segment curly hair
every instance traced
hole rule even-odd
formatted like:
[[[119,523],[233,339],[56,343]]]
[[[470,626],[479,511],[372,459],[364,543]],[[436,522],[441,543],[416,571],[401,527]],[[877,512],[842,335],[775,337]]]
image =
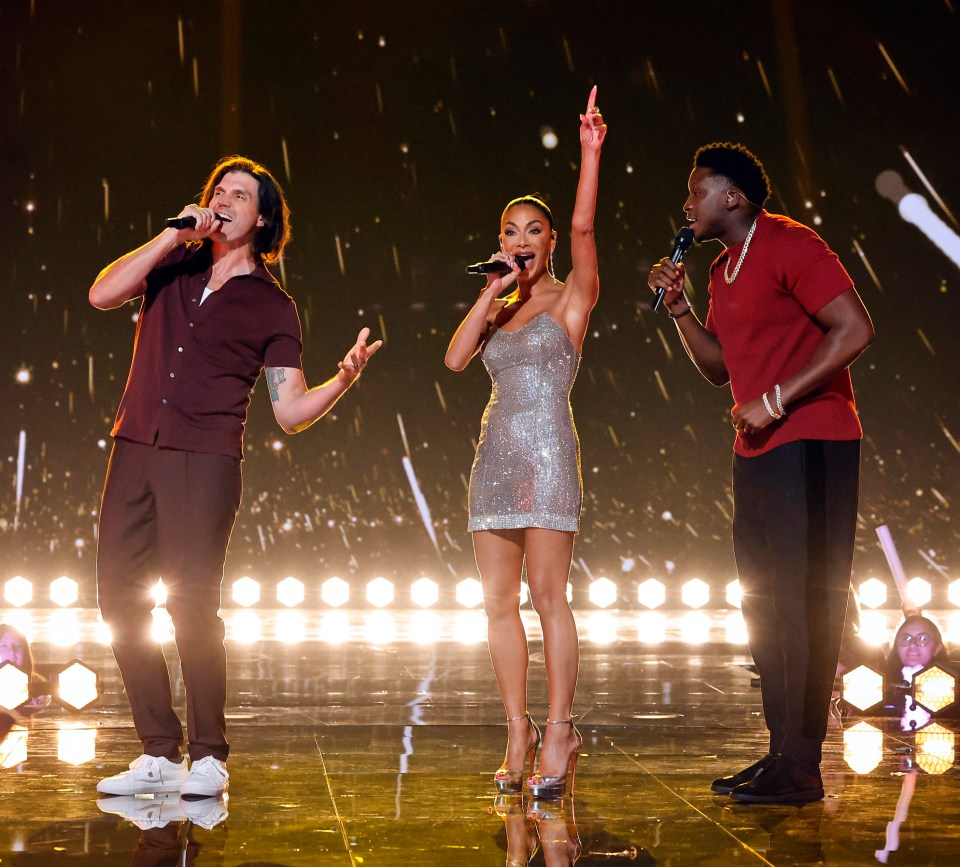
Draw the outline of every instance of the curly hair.
[[[771,193],[770,182],[762,164],[756,156],[741,144],[726,142],[714,142],[698,149],[694,156],[694,168],[708,168],[715,174],[727,179],[741,190],[748,202],[760,208]]]

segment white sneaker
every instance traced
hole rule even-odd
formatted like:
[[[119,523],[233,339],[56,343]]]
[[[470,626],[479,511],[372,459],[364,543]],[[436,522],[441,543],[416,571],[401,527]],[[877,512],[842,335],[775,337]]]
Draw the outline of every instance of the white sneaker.
[[[224,762],[218,760],[212,756],[207,756],[192,763],[188,774],[180,784],[179,791],[182,796],[196,796],[209,798],[218,796],[229,788],[229,776]]]
[[[113,796],[97,799],[97,806],[102,812],[119,815],[142,830],[164,827],[172,821],[179,822],[188,818],[183,811],[179,797],[176,793],[159,793],[150,795]]]
[[[175,792],[188,777],[188,765],[186,759],[182,759],[180,763],[174,763],[163,757],[142,755],[129,764],[129,770],[99,781],[96,787],[98,791],[104,794],[123,795],[148,794],[169,791]]]
[[[192,800],[180,799],[179,809],[192,824],[209,830],[224,821],[228,817],[227,794],[219,797],[210,797]]]

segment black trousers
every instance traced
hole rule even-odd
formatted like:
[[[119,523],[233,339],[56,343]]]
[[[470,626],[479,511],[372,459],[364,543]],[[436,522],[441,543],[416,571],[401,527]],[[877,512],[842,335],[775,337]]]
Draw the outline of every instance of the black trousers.
[[[226,663],[223,622],[218,615],[225,554],[241,498],[240,460],[227,456],[165,449],[117,439],[111,454],[101,508],[97,562],[98,601],[103,618],[111,630],[113,648],[145,754],[179,760],[184,729],[173,707],[168,670],[161,646],[151,637],[153,599],[149,591],[161,576],[168,593],[166,608],[173,622],[187,700],[187,730],[189,754],[194,761],[209,755],[225,761],[229,748],[225,735]]]
[[[843,628],[856,530],[860,441],[805,440],[784,445],[752,459],[735,455],[733,469],[734,515],[734,546],[742,592],[742,605],[751,651],[761,679],[764,718],[770,734],[770,751],[804,761],[820,761]]]

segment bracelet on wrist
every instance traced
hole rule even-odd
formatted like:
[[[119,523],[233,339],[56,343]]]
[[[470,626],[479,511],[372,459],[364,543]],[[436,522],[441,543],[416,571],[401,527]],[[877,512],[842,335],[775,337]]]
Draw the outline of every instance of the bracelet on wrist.
[[[692,308],[689,304],[684,310],[679,313],[675,314],[668,311],[668,315],[671,319],[676,320],[680,319],[689,314],[692,313]]]
[[[785,418],[786,414],[782,401],[781,390],[781,385],[777,384],[774,386],[775,398],[775,403],[780,416]]]
[[[765,407],[770,416],[774,419],[779,419],[779,417],[772,407],[766,391],[762,396],[762,400]]]

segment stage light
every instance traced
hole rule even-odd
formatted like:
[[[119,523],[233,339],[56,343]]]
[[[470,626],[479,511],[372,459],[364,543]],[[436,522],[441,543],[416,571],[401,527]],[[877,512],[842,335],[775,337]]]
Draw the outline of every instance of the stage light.
[[[725,597],[728,604],[733,607],[739,609],[742,607],[742,589],[738,578],[727,584],[725,590]]]
[[[558,146],[559,140],[556,132],[549,126],[543,126],[540,130],[540,134],[542,146],[548,150],[553,150]]]
[[[931,665],[916,674],[912,682],[914,699],[918,704],[931,713],[938,713],[953,704],[956,699],[956,679],[953,675],[936,665]]]
[[[463,580],[457,583],[455,593],[457,602],[467,608],[475,608],[483,603],[483,595],[481,582],[471,577]]]
[[[7,769],[15,767],[27,761],[28,757],[28,730],[20,726],[13,726],[0,744],[0,767]]]
[[[349,600],[350,590],[348,583],[339,577],[334,576],[325,581],[321,586],[321,597],[324,602],[332,607],[337,608],[342,606]]]
[[[680,618],[681,636],[681,641],[687,644],[698,645],[708,642],[710,638],[710,618],[703,612],[688,612]]]
[[[57,751],[58,759],[73,766],[79,766],[93,760],[96,755],[96,728],[75,723],[65,723],[57,730]]]
[[[10,661],[4,661],[0,666],[0,708],[12,711],[25,703],[30,699],[29,686],[29,674],[18,667]]]
[[[666,595],[665,586],[662,582],[654,578],[650,578],[642,582],[638,587],[638,601],[647,608],[652,609],[662,606],[665,602]]]
[[[395,639],[396,630],[394,617],[392,613],[380,610],[367,613],[364,619],[365,638],[368,643],[374,645],[382,645],[392,643]]]
[[[637,623],[637,639],[644,644],[659,644],[664,642],[666,635],[666,617],[659,612],[650,611],[639,613]]]
[[[882,701],[884,696],[883,687],[883,675],[866,665],[860,665],[843,674],[841,696],[844,701],[861,712],[865,712],[874,707]]]
[[[916,751],[915,756],[916,764],[927,773],[933,775],[944,774],[952,768],[956,758],[955,747],[955,733],[936,723],[932,723],[916,733],[915,738]]]
[[[871,609],[875,609],[884,605],[887,601],[888,596],[886,584],[876,577],[872,577],[860,584],[858,592],[860,602],[865,606]]]
[[[101,615],[98,613],[95,629],[95,640],[102,645],[109,646],[112,642],[112,634],[110,629],[103,620]]]
[[[742,613],[738,611],[730,614],[726,617],[725,630],[726,640],[728,644],[744,645],[748,643],[748,635],[744,619]]]
[[[33,642],[35,633],[34,622],[33,616],[31,612],[23,610],[11,610],[2,615],[3,621],[21,632],[29,642]]]
[[[588,594],[590,602],[600,608],[606,608],[614,604],[617,600],[617,587],[615,583],[604,577],[602,577],[591,582],[589,588]]]
[[[888,640],[889,634],[886,615],[880,611],[862,611],[860,615],[860,626],[857,634],[859,638],[874,646],[880,646]]]
[[[953,580],[955,581],[950,582],[947,589],[949,601],[954,605],[960,607],[960,579]]]
[[[79,594],[79,586],[76,581],[66,576],[61,576],[53,581],[50,586],[50,598],[57,606],[66,607],[72,605],[78,600]]]
[[[294,644],[304,641],[306,636],[306,619],[301,611],[281,611],[277,613],[275,633],[278,640],[287,644]]]
[[[156,606],[163,606],[166,604],[168,593],[162,579],[159,579],[151,592],[153,598]]]
[[[710,594],[710,588],[705,582],[698,578],[684,583],[681,590],[681,598],[684,604],[689,607],[697,609],[701,608],[709,602]]]
[[[873,771],[880,763],[883,757],[883,735],[881,730],[866,722],[861,721],[843,731],[843,758],[848,765],[856,774],[867,774]]]
[[[608,612],[593,612],[587,617],[586,628],[588,640],[594,644],[605,645],[614,643],[617,639],[615,618]]]
[[[339,611],[328,611],[323,614],[320,624],[320,639],[329,643],[338,644],[346,642],[350,637],[350,624],[349,619],[345,612]]]
[[[56,610],[51,612],[48,627],[49,641],[56,646],[64,647],[76,644],[80,641],[80,627],[76,610]]]
[[[952,612],[947,619],[947,628],[944,637],[948,643],[953,644],[960,643],[960,612]]]
[[[442,635],[441,623],[437,613],[430,611],[415,611],[412,615],[410,624],[411,638],[414,643],[421,644],[433,643],[439,641]]]
[[[484,642],[487,638],[487,618],[481,611],[463,611],[457,613],[455,618],[454,637],[457,642],[463,644],[475,644]]]
[[[907,582],[909,597],[917,607],[923,608],[929,604],[932,597],[932,590],[930,582],[920,577],[916,577]]]
[[[232,597],[235,602],[243,607],[248,608],[254,605],[260,601],[260,583],[248,576],[244,576],[234,582],[232,586]]]
[[[152,608],[151,637],[158,643],[162,644],[174,639],[174,629],[172,619],[168,612],[165,608]]]
[[[97,672],[79,660],[74,660],[65,666],[55,675],[53,697],[58,703],[75,712],[79,712],[86,709],[99,700],[100,694],[99,678]]]
[[[414,603],[422,608],[427,608],[437,603],[439,598],[439,588],[436,582],[426,577],[422,577],[411,585],[411,598]]]
[[[288,576],[278,583],[277,588],[277,598],[280,603],[290,608],[300,605],[304,601],[305,595],[305,588],[303,582],[292,576]]]
[[[231,639],[240,644],[250,644],[261,640],[261,620],[257,612],[249,610],[235,611],[231,619]]]
[[[392,603],[394,599],[394,585],[388,580],[382,577],[378,577],[368,582],[366,596],[369,603],[379,608],[382,608]]]
[[[4,587],[4,597],[8,603],[17,608],[21,608],[32,600],[33,594],[33,590],[31,582],[19,575],[6,581]]]

